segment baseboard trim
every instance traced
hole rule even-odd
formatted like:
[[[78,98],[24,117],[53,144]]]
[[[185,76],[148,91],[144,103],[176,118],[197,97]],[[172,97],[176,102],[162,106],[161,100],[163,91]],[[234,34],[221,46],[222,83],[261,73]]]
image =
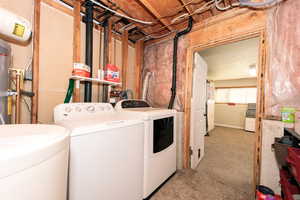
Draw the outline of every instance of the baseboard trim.
[[[232,125],[222,124],[215,123],[215,126],[218,126],[230,128],[240,129],[244,129],[244,127],[236,126]]]

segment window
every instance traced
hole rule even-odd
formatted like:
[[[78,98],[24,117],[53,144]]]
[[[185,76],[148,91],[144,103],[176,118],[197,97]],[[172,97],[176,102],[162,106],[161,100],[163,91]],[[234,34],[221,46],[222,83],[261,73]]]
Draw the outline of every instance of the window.
[[[257,88],[217,88],[216,91],[215,96],[217,104],[218,103],[256,103]]]

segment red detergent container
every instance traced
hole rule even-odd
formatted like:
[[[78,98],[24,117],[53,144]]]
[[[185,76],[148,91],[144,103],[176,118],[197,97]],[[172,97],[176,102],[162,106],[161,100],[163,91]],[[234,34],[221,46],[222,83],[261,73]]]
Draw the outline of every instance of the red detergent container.
[[[81,63],[75,63],[73,64],[73,68],[72,75],[75,76],[85,77],[89,78],[90,76],[90,67],[88,65]]]
[[[256,200],[270,200],[270,198],[275,196],[275,194],[273,190],[265,186],[261,185],[259,185],[258,187],[257,185],[256,194]]]
[[[107,64],[106,69],[106,71],[104,73],[104,80],[118,83],[120,82],[120,75],[118,67],[112,64]]]

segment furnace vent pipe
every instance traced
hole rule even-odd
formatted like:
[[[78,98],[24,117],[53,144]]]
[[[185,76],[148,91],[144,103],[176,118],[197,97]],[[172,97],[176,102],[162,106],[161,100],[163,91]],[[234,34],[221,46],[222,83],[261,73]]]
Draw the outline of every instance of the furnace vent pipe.
[[[176,90],[177,72],[177,57],[178,43],[178,39],[182,36],[188,33],[192,30],[193,25],[193,21],[192,17],[189,17],[188,27],[184,30],[182,31],[177,33],[174,38],[173,55],[173,70],[172,81],[171,96],[169,104],[168,109],[172,109],[174,104],[174,102],[176,95]]]
[[[148,91],[149,89],[149,81],[152,76],[153,76],[153,72],[147,72],[143,83],[142,96],[142,100],[146,100]]]
[[[250,0],[239,0],[240,4],[240,6],[251,7],[256,8],[260,8],[268,6],[272,6],[273,5],[281,2],[283,0],[267,0],[263,2],[253,2]]]

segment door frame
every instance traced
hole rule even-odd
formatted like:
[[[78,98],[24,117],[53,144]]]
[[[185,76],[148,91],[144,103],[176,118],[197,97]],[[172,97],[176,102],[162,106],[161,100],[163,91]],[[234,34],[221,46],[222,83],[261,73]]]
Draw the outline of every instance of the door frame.
[[[265,100],[264,96],[265,82],[265,75],[267,51],[267,47],[266,34],[265,27],[258,27],[242,34],[228,36],[217,40],[212,40],[195,45],[191,46],[187,49],[187,57],[185,75],[185,87],[184,94],[185,98],[184,111],[184,160],[184,168],[190,168],[190,129],[191,107],[192,85],[193,70],[194,60],[194,53],[200,51],[210,48],[222,45],[240,41],[253,38],[258,37],[260,38],[259,51],[259,60],[257,76],[257,88],[256,119],[255,135],[254,156],[253,176],[254,188],[255,191],[255,186],[259,184],[260,173],[261,153],[261,147],[262,121],[264,114],[264,110]]]

